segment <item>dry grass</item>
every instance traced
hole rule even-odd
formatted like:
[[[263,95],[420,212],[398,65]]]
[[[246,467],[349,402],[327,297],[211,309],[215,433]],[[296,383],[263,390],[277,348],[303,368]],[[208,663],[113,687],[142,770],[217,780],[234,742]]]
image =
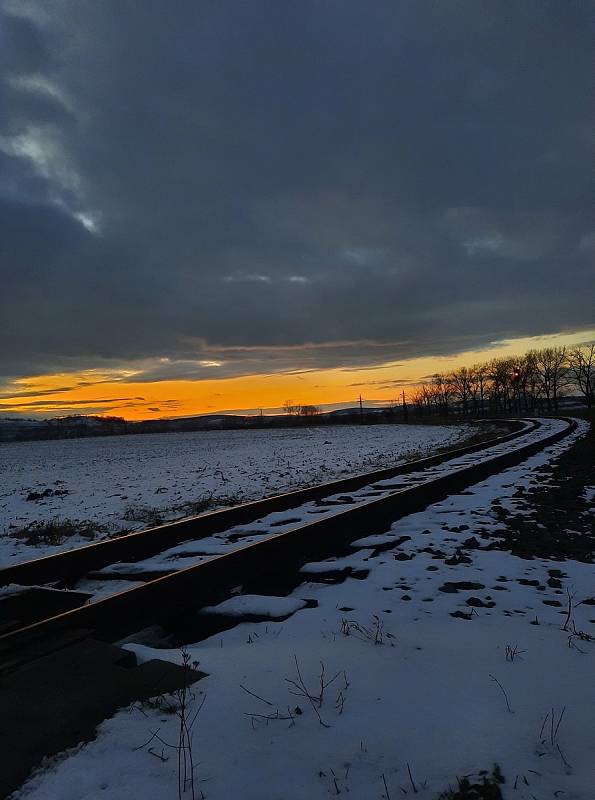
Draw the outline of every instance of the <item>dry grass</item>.
[[[23,528],[10,530],[10,536],[23,541],[27,545],[32,546],[49,545],[53,546],[62,544],[69,539],[77,536],[88,541],[93,541],[98,535],[104,535],[109,532],[109,528],[90,520],[82,520],[58,519],[33,522]]]

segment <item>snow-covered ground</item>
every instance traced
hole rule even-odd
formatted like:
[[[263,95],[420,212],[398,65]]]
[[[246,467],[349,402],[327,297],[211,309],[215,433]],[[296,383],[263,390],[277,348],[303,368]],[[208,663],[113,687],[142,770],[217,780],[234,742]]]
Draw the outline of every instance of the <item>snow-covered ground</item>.
[[[426,454],[439,447],[453,446],[472,433],[471,426],[416,426],[384,425],[376,426],[345,426],[275,430],[198,432],[0,444],[0,564],[23,560],[88,542],[77,534],[58,546],[29,546],[10,535],[32,523],[54,520],[86,521],[106,529],[97,533],[97,539],[110,532],[140,528],[204,510],[205,500],[213,507],[240,502],[394,464],[411,457]]]
[[[244,596],[207,612],[265,616],[264,622],[247,621],[188,647],[189,656],[209,675],[195,686],[194,709],[205,700],[193,728],[196,796],[212,800],[299,800],[344,796],[360,800],[391,800],[404,796],[434,800],[460,777],[499,765],[506,780],[501,788],[505,800],[592,800],[595,795],[595,683],[592,679],[595,653],[595,566],[574,561],[524,560],[491,546],[503,529],[495,505],[519,513],[529,509],[530,495],[520,500],[515,493],[543,482],[541,468],[572,443],[567,439],[521,464],[394,524],[387,534],[369,536],[365,529],[348,554],[304,567],[304,582],[288,598]],[[166,743],[178,742],[178,717],[147,705],[124,710],[101,726],[97,739],[60,757],[31,779],[15,797],[31,800],[123,800],[132,797],[157,800],[178,797],[178,757]],[[158,657],[179,661],[181,653],[148,645],[128,643],[141,660]],[[359,579],[347,578],[341,583],[321,583],[321,570],[358,569]],[[573,598],[571,619],[565,631],[567,590]],[[312,699],[299,692],[302,679]],[[579,422],[578,437],[587,426]]]

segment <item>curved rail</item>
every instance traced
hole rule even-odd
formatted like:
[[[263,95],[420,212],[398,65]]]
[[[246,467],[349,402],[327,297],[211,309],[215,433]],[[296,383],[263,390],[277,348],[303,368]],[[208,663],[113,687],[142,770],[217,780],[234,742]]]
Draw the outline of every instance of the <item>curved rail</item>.
[[[54,554],[12,565],[0,569],[0,587],[10,584],[33,585],[75,581],[82,576],[116,562],[140,560],[156,554],[168,547],[184,541],[197,540],[242,524],[249,523],[269,514],[295,508],[307,502],[314,501],[336,494],[352,492],[370,484],[432,467],[454,458],[478,452],[502,443],[516,439],[539,427],[537,420],[508,420],[516,429],[509,433],[474,444],[447,450],[439,454],[407,462],[394,467],[384,468],[251,502],[195,516]]]
[[[180,613],[189,607],[197,608],[219,602],[244,583],[290,572],[312,558],[329,554],[338,547],[361,536],[362,528],[368,534],[386,531],[396,519],[421,509],[522,461],[572,433],[577,426],[573,420],[558,418],[566,424],[562,429],[506,451],[489,454],[472,465],[463,464],[437,477],[329,515],[237,549],[81,607],[0,636],[0,653],[8,667],[49,651],[61,637],[93,635],[115,640]]]

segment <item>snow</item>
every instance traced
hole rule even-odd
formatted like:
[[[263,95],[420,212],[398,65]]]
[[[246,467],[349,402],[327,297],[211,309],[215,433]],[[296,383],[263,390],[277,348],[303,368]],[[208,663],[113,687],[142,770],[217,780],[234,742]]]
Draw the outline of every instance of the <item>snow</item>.
[[[306,563],[301,567],[300,572],[304,574],[325,573],[325,572],[343,570],[350,568],[355,569],[365,566],[363,562],[367,560],[372,554],[373,550],[359,550],[358,554],[352,554],[343,557],[329,558],[322,561]]]
[[[275,430],[198,432],[0,444],[0,564],[14,563],[89,543],[78,534],[59,545],[28,546],[10,534],[32,523],[56,520],[88,520],[107,529],[98,533],[97,539],[116,531],[147,528],[159,519],[164,521],[198,513],[206,500],[211,508],[234,504],[391,465],[413,457],[425,455],[439,447],[454,446],[474,430],[469,426],[422,426],[380,425],[376,426],[340,426]],[[37,500],[26,500],[30,495],[44,495]]]
[[[10,595],[22,594],[27,589],[20,585],[11,583],[4,586],[0,587],[0,597],[6,597]]]
[[[208,676],[194,686],[195,706],[207,695],[194,729],[197,795],[210,800],[300,800],[347,795],[355,800],[386,800],[385,782],[391,799],[413,793],[409,769],[419,800],[434,800],[460,776],[499,764],[507,780],[502,789],[505,800],[592,800],[595,780],[593,711],[595,707],[595,643],[572,638],[562,629],[566,614],[566,588],[576,597],[573,615],[577,630],[595,634],[595,609],[579,601],[595,596],[595,566],[572,561],[524,560],[504,551],[482,549],[490,542],[481,535],[502,528],[491,504],[510,500],[517,491],[540,484],[544,475],[539,471],[570,444],[569,439],[444,501],[395,522],[385,539],[362,532],[360,541],[352,544],[354,563],[369,570],[368,578],[332,584],[317,582],[314,571],[286,598],[233,597],[230,607],[274,611],[282,601],[293,605],[290,617],[283,622],[244,622],[186,648]],[[20,800],[127,800],[131,797],[155,800],[177,796],[177,756],[165,746],[141,747],[156,729],[165,741],[177,741],[177,719],[154,708],[134,706],[119,713],[101,725],[97,739],[50,762],[14,796]],[[125,644],[141,661],[158,657],[179,662],[181,652],[148,645],[147,640]],[[306,697],[295,694],[300,674],[313,697],[320,692],[321,661],[328,681],[317,715]],[[472,563],[444,564],[470,536],[477,536],[481,548],[464,550]],[[562,571],[562,588],[548,585],[549,569]],[[384,549],[390,535],[412,537],[392,550]],[[345,556],[318,562],[326,570],[345,565]],[[522,651],[511,661],[506,658],[507,644]],[[563,716],[556,735],[550,722]],[[456,587],[459,582],[479,584],[481,588]],[[469,619],[450,616],[462,611]]]
[[[388,544],[397,538],[397,534],[392,532],[384,534],[377,534],[361,538],[353,542],[352,546],[360,548],[371,547]]]
[[[215,606],[208,606],[202,609],[198,614],[207,615],[221,615],[237,617],[254,616],[275,619],[286,617],[305,607],[306,602],[297,598],[275,597],[256,595],[238,595],[230,598]]]

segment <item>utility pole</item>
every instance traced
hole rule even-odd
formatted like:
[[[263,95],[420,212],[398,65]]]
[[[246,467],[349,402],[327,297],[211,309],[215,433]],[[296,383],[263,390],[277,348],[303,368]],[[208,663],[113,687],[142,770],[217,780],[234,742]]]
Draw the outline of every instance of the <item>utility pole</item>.
[[[363,408],[362,397],[360,393],[359,399],[360,419],[360,424],[363,424],[364,419]]]
[[[404,389],[402,392],[403,412],[404,417],[404,421],[408,421],[408,410]]]

